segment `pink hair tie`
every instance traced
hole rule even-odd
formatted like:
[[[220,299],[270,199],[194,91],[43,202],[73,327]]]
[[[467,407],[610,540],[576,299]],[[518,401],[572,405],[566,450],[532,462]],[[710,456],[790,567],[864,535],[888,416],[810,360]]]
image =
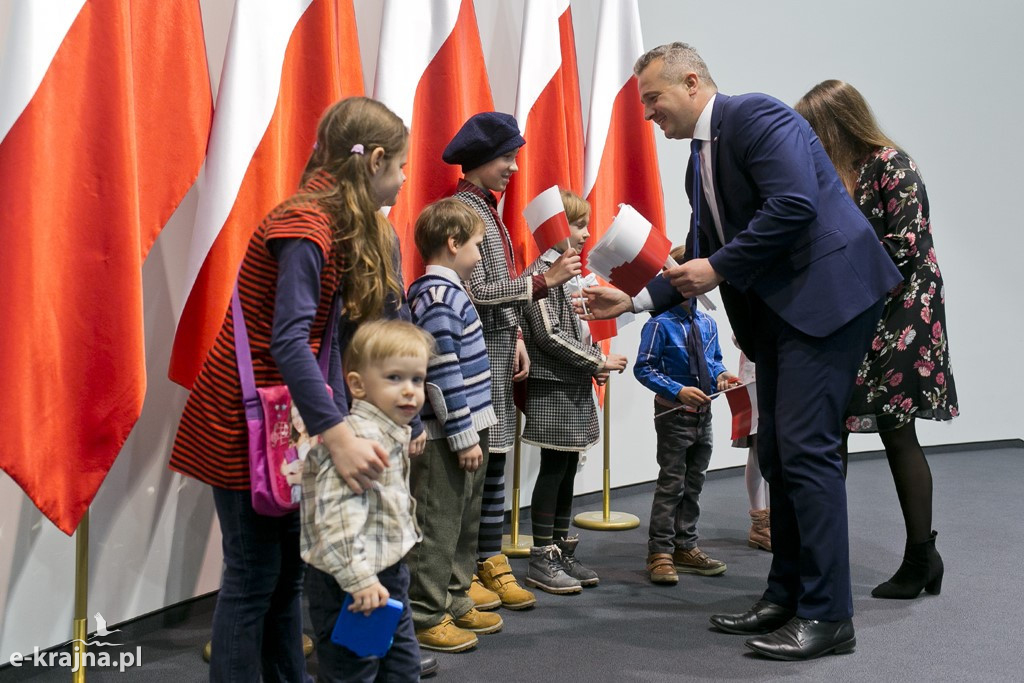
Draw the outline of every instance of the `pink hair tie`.
[[[351,153],[356,154],[363,155],[365,150],[363,144],[358,143],[353,145],[350,151]]]

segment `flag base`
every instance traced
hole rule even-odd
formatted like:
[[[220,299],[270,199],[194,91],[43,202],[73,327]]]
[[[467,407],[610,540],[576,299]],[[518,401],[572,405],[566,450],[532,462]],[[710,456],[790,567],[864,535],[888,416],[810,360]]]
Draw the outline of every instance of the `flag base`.
[[[533,543],[533,539],[532,535],[517,534],[515,540],[509,533],[502,536],[502,553],[509,557],[518,558],[528,557]]]
[[[574,525],[583,529],[614,531],[629,530],[639,527],[640,521],[638,517],[629,513],[615,512],[591,511],[577,514],[572,521]]]

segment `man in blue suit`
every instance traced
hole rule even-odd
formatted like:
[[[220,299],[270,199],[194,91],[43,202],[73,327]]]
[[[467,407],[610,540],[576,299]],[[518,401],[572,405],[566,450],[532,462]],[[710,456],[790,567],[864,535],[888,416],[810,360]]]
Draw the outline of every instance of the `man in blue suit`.
[[[888,291],[902,279],[866,220],[847,194],[819,141],[805,120],[780,101],[763,94],[720,95],[701,57],[687,44],[673,43],[650,50],[634,65],[646,118],[658,124],[669,139],[694,139],[685,183],[693,212],[686,262],[654,279],[634,301],[610,288],[589,288],[586,301],[595,317],[610,317],[626,310],[660,310],[718,287],[740,346],[757,365],[759,464],[770,486],[773,557],[766,593],[745,613],[710,617],[719,631],[756,636],[745,643],[758,654],[779,659],[800,660],[854,649],[845,482],[839,452],[842,417]]]

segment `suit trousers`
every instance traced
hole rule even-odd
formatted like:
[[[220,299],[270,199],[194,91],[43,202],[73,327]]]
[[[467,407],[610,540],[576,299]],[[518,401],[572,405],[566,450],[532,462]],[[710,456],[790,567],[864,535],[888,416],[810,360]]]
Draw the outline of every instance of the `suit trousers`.
[[[411,574],[409,594],[415,628],[419,630],[431,627],[441,622],[446,613],[458,619],[475,606],[468,593],[476,566],[481,504],[488,454],[488,429],[480,432],[480,445],[485,461],[476,472],[468,472],[459,467],[457,454],[451,451],[445,439],[429,440],[423,453],[411,460],[410,480],[411,492],[417,503],[417,520],[423,538],[405,558]]]
[[[853,613],[849,558],[848,527],[845,479],[839,452],[844,412],[850,400],[858,368],[865,355],[882,309],[883,299],[828,336],[812,338],[789,325],[757,298],[750,296],[756,339],[757,393],[759,410],[758,455],[762,475],[769,482],[773,557],[764,599],[794,610],[799,617],[827,621],[850,619]]]

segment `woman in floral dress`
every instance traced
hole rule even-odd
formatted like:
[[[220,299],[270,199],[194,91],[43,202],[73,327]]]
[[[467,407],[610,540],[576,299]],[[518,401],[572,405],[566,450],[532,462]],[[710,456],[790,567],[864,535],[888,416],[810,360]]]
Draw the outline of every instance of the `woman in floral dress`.
[[[795,107],[811,124],[833,162],[846,189],[873,226],[882,243],[905,278],[889,295],[870,349],[859,370],[845,426],[846,432],[878,432],[884,445],[906,525],[907,539],[903,563],[894,576],[871,591],[874,597],[911,599],[922,591],[939,594],[944,567],[935,546],[936,533],[932,529],[932,476],[915,431],[915,419],[949,420],[958,415],[957,397],[949,362],[944,305],[944,287],[933,246],[926,191],[914,161],[883,134],[863,97],[851,84],[829,79],[812,88]]]

